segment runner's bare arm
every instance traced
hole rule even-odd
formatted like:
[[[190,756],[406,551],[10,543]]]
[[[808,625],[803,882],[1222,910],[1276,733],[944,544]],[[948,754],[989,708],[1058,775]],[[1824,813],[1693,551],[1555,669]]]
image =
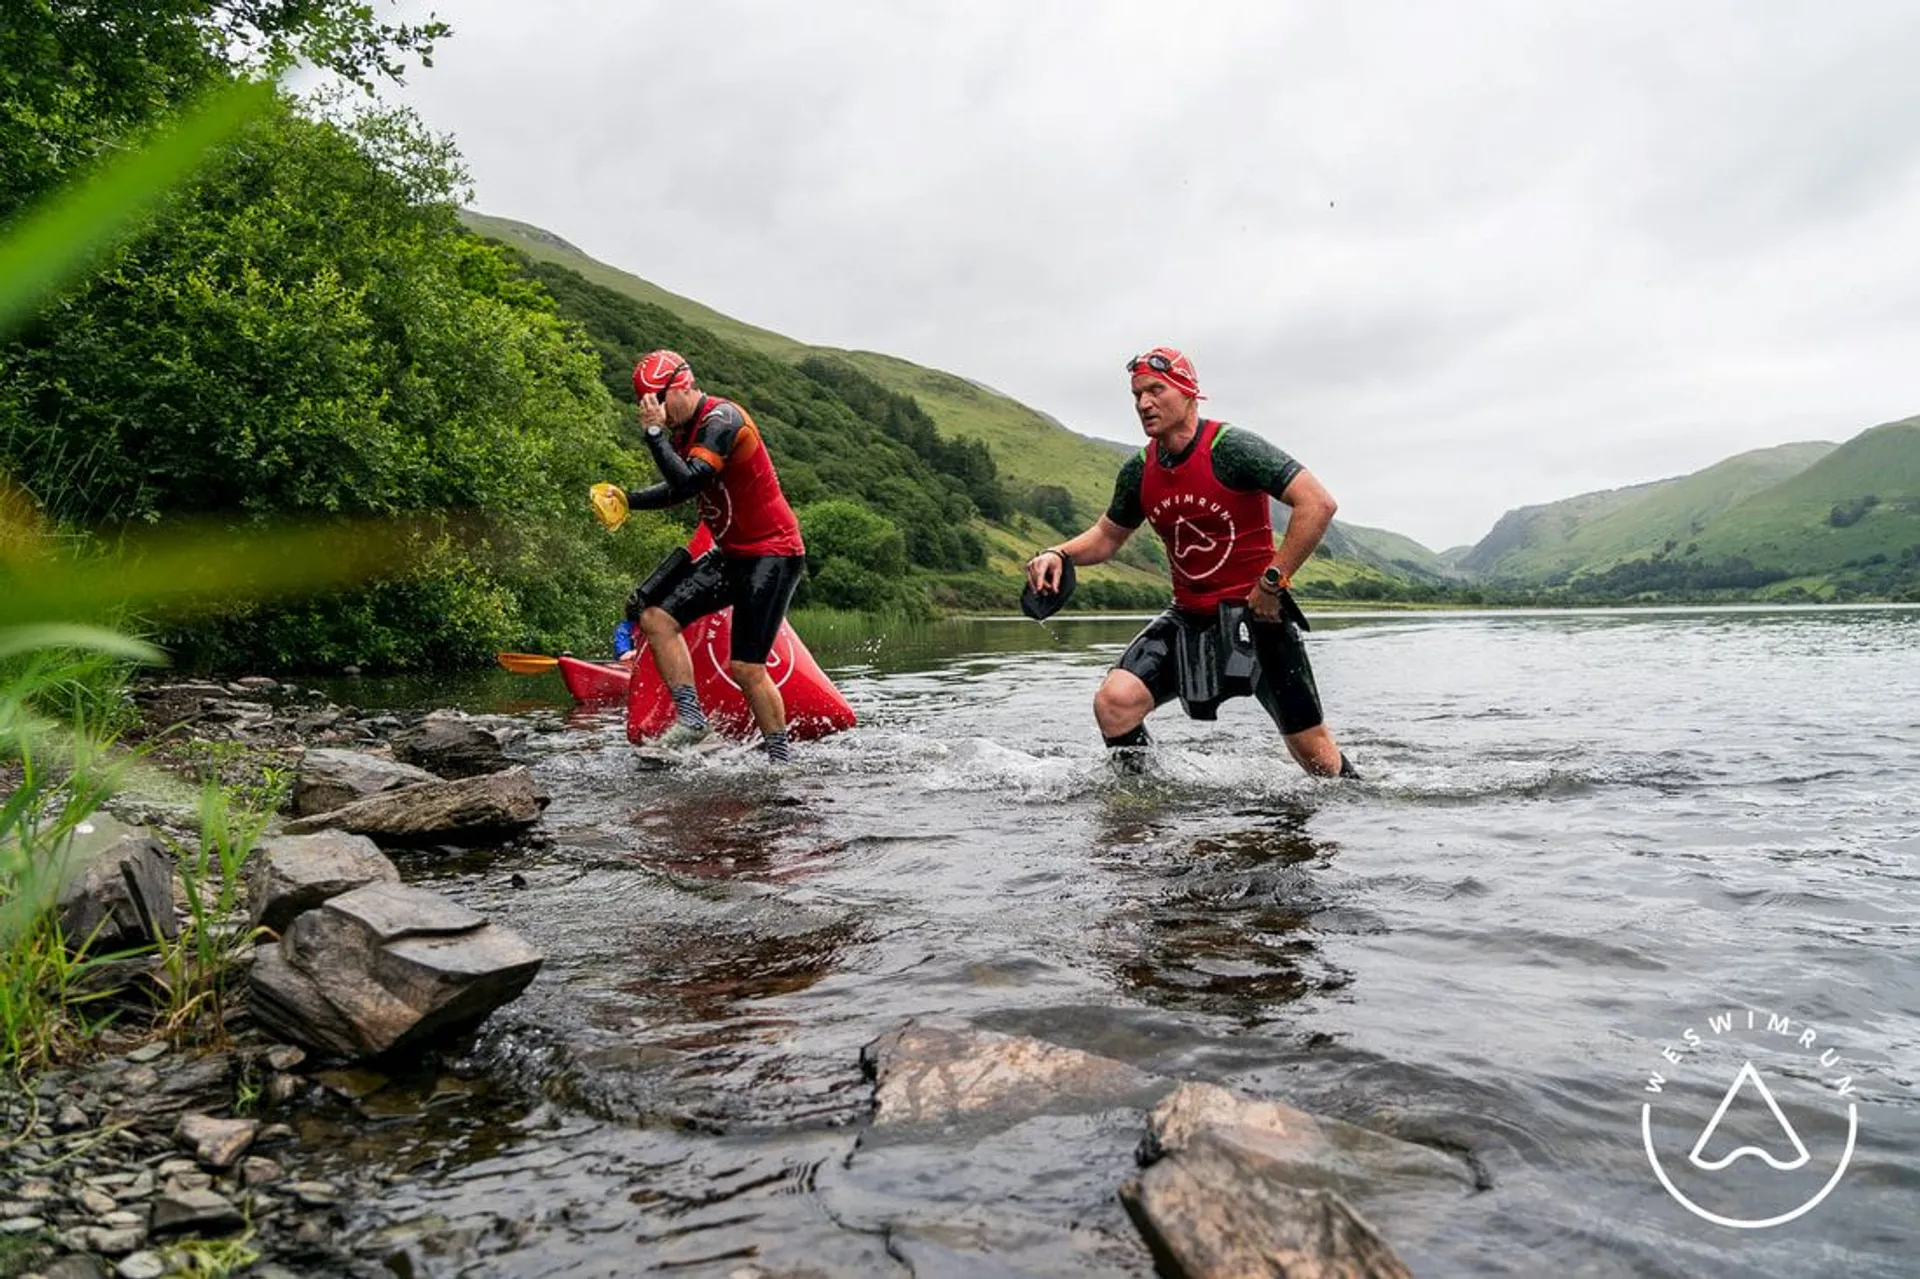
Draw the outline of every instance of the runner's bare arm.
[[[1311,555],[1322,539],[1337,510],[1337,501],[1309,470],[1301,469],[1293,477],[1279,497],[1290,509],[1288,526],[1272,562],[1285,578],[1290,578]]]
[[[1103,514],[1095,524],[1072,539],[1037,554],[1027,562],[1028,579],[1038,590],[1047,591],[1057,588],[1060,575],[1060,557],[1052,552],[1058,551],[1070,556],[1076,565],[1098,564],[1112,558],[1131,536],[1133,530],[1115,523]]]

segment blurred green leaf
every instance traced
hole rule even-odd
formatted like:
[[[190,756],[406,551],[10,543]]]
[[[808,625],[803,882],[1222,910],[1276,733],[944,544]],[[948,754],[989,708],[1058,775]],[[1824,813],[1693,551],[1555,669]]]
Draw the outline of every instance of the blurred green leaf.
[[[80,624],[52,624],[0,627],[0,661],[35,649],[58,648],[86,649],[138,662],[158,664],[164,661],[164,654],[153,646],[102,627]]]

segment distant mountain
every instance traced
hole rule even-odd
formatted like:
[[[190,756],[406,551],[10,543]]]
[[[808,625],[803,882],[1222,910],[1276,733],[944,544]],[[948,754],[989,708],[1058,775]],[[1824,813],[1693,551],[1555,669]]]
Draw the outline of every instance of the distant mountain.
[[[1334,554],[1349,557],[1375,566],[1388,573],[1436,584],[1459,581],[1464,575],[1437,554],[1411,538],[1391,531],[1336,521],[1324,541]]]
[[[894,392],[913,396],[945,433],[973,437],[986,443],[1008,484],[1018,487],[1058,484],[1071,494],[1076,517],[1089,521],[1106,506],[1122,447],[1070,432],[1053,419],[980,383],[881,353],[816,346],[738,320],[585,255],[548,231],[518,221],[465,211],[462,219],[474,230],[518,248],[530,256],[569,267],[591,281],[664,309],[734,344],[793,363],[818,354],[843,360]]]
[[[1561,584],[1579,575],[1602,571],[1617,563],[1667,552],[1694,539],[1721,512],[1807,469],[1837,447],[1826,441],[1783,445],[1739,454],[1692,474],[1611,490],[1588,493],[1546,504],[1519,508],[1502,516],[1488,535],[1457,561],[1458,568],[1482,580]]]

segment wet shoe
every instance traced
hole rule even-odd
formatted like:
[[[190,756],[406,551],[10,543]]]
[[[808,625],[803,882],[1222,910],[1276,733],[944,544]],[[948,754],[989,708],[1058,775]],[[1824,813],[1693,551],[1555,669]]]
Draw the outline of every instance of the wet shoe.
[[[705,741],[713,734],[709,727],[694,727],[680,723],[676,723],[660,736],[655,745],[667,749],[686,749],[696,746]]]
[[[1118,775],[1127,777],[1144,775],[1149,771],[1151,756],[1149,747],[1116,747],[1109,748],[1108,755],[1111,766]]]

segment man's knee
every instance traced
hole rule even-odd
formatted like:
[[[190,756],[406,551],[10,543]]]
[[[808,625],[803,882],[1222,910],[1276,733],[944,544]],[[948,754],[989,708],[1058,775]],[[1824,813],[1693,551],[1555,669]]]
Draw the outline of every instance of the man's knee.
[[[729,661],[729,670],[734,682],[743,689],[761,684],[768,679],[765,663],[748,662],[735,659]]]
[[[1096,717],[1104,726],[1125,721],[1130,723],[1142,720],[1153,708],[1152,694],[1138,677],[1118,670],[1109,673],[1095,694],[1094,707]]]
[[[663,609],[656,606],[649,606],[641,612],[638,624],[644,634],[651,636],[664,636],[678,634],[681,628],[671,615]]]

